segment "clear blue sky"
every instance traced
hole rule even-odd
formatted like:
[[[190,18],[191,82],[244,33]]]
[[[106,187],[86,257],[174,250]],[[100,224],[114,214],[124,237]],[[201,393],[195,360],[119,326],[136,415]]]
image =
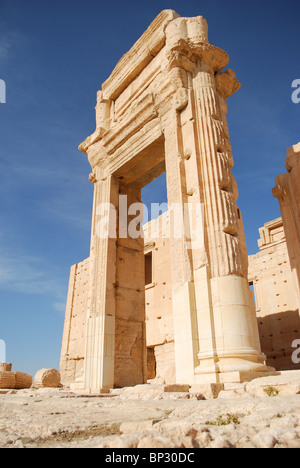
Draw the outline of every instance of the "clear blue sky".
[[[171,7],[182,16],[202,15],[208,20],[210,42],[229,52],[232,67],[242,84],[241,90],[229,100],[229,124],[235,163],[234,171],[240,190],[239,204],[243,213],[249,252],[257,252],[258,227],[280,215],[277,201],[271,197],[275,176],[284,172],[285,149],[300,141],[300,106],[291,102],[291,83],[300,77],[300,34],[299,30],[300,0],[257,1],[215,0],[162,2],[74,0],[0,0],[0,78],[7,83],[7,104],[0,104],[0,318],[0,339],[6,340],[8,361],[13,362],[15,370],[33,373],[43,367],[58,367],[70,266],[88,257],[93,188],[88,179],[90,168],[85,156],[77,150],[78,145],[95,130],[94,108],[97,92],[122,55],[127,52],[161,10]],[[164,181],[159,181],[152,190],[144,190],[144,201],[165,201]]]

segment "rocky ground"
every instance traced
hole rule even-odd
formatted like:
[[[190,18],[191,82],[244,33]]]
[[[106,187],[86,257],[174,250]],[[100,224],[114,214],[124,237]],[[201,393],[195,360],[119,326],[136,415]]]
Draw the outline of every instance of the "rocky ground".
[[[0,447],[5,448],[171,448],[300,448],[300,398],[299,387],[283,385],[273,387],[266,384],[257,386],[237,385],[226,391],[221,392],[217,399],[203,400],[203,395],[184,393],[162,393],[158,387],[152,391],[148,389],[116,391],[111,396],[101,397],[77,396],[64,389],[55,389],[24,390],[0,395]]]

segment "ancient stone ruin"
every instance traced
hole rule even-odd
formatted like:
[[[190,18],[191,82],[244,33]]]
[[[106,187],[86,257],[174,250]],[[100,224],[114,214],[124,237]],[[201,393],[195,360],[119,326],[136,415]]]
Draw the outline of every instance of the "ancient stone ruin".
[[[30,388],[32,384],[32,376],[28,374],[15,371],[13,373],[11,363],[0,363],[0,389],[15,389],[17,390]]]
[[[248,279],[248,258],[241,212],[237,205],[238,191],[236,182],[232,174],[233,162],[227,122],[227,100],[241,86],[232,70],[221,71],[230,63],[227,53],[209,43],[207,22],[203,17],[183,18],[171,10],[164,10],[153,22],[128,53],[124,55],[99,92],[96,109],[96,131],[80,145],[80,150],[87,154],[92,170],[90,180],[94,185],[94,199],[90,258],[72,267],[71,271],[61,357],[61,382],[70,385],[73,390],[86,393],[108,392],[112,388],[144,384],[150,379],[160,379],[169,384],[194,385],[247,381],[275,373],[266,363],[266,355],[262,352],[253,294],[248,284],[258,284],[260,267],[254,265],[259,259],[252,259],[252,280]],[[143,228],[136,209],[141,204],[141,189],[165,172],[166,172],[169,211]],[[288,195],[288,180],[279,180],[278,195],[283,201]],[[294,153],[289,158],[290,178],[297,171]],[[281,241],[279,220],[276,225],[276,240]],[[181,229],[173,229],[177,222]],[[131,235],[139,229],[140,235]]]
[[[34,388],[58,388],[60,385],[61,377],[59,372],[55,369],[40,369],[36,374],[34,378],[34,382],[33,384]]]

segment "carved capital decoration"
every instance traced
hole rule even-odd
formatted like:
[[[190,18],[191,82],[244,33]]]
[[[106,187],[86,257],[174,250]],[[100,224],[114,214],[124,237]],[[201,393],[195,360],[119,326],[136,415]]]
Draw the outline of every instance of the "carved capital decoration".
[[[95,184],[97,181],[97,177],[95,172],[92,172],[89,176],[89,181],[93,184]]]
[[[229,69],[224,72],[220,71],[216,73],[215,78],[216,79],[217,91],[226,99],[228,98],[240,89],[241,85],[237,79],[236,76],[235,72],[230,69]]]

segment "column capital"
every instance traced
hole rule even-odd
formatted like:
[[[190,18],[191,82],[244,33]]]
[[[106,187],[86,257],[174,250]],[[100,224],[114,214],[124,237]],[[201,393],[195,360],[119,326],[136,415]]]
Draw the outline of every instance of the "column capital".
[[[167,26],[165,31],[166,37],[167,56],[170,64],[170,68],[179,67],[191,72],[199,60],[210,65],[215,73],[229,64],[229,57],[226,52],[210,44],[208,40],[208,26],[206,20],[201,16],[193,18],[178,18],[173,21]]]

